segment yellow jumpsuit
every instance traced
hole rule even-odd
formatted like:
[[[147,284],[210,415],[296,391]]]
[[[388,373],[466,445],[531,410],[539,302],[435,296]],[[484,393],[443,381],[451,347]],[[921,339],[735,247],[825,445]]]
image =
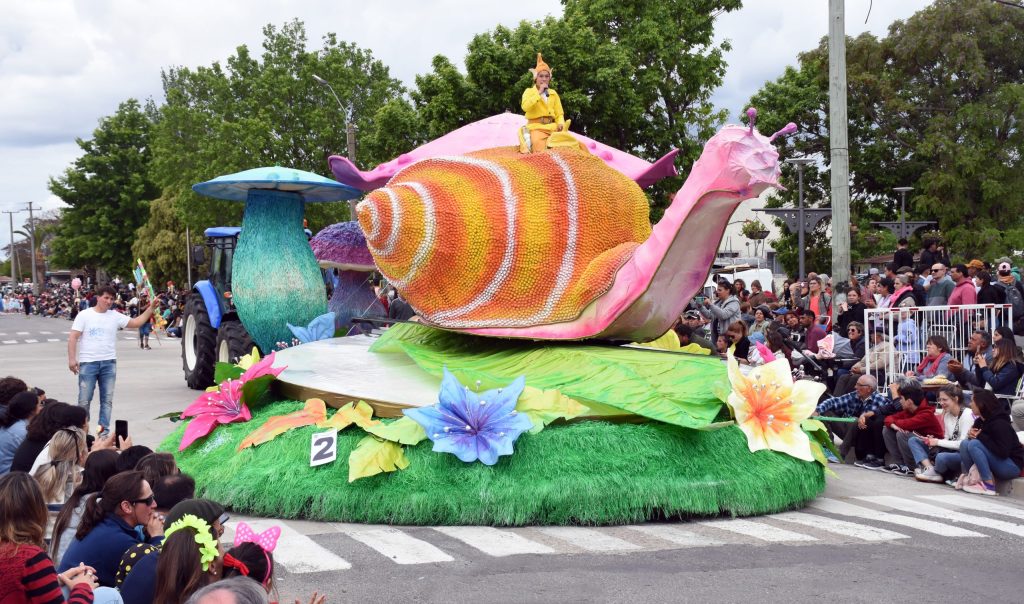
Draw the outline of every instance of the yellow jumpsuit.
[[[520,152],[525,153],[538,152],[546,150],[548,139],[553,132],[557,131],[560,126],[565,130],[565,123],[563,110],[558,94],[549,88],[546,100],[534,85],[523,91],[521,106],[529,123],[520,130]]]

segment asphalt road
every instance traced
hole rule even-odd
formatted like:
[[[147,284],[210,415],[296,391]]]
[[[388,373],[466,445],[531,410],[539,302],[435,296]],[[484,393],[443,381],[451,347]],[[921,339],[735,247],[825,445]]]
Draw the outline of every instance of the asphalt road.
[[[850,466],[833,466],[839,478],[830,478],[826,494],[802,511],[751,519],[649,524],[625,527],[531,527],[498,530],[487,527],[394,527],[288,521],[276,556],[280,566],[278,581],[282,603],[317,591],[329,593],[329,602],[363,601],[406,602],[854,602],[1024,602],[1020,561],[1024,558],[1024,504],[1009,498],[984,498]],[[128,421],[135,442],[155,446],[173,427],[154,416],[184,408],[195,396],[182,379],[179,340],[151,340],[152,350],[139,350],[134,332],[122,332],[118,345],[118,374],[114,416]],[[45,389],[50,397],[72,402],[77,398],[76,380],[66,367],[66,335],[70,322],[0,314],[0,375],[15,375]],[[271,519],[250,519],[257,528],[282,522]]]

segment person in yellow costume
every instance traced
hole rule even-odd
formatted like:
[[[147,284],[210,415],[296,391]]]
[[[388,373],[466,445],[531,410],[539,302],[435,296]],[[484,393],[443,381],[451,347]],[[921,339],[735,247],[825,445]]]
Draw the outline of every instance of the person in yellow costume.
[[[557,92],[549,88],[552,70],[544,61],[541,53],[537,53],[537,66],[530,71],[534,78],[535,85],[525,90],[522,96],[521,105],[528,123],[519,131],[520,149],[522,153],[540,152],[550,147],[577,143],[567,133],[569,125],[565,120],[561,103]],[[552,138],[554,132],[566,134]]]

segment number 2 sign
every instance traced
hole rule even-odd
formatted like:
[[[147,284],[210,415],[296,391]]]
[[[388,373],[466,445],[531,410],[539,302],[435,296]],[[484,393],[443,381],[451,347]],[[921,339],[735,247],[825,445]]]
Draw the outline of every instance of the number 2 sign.
[[[310,462],[311,467],[322,465],[335,461],[337,454],[337,430],[331,430],[326,432],[316,433],[312,435]]]

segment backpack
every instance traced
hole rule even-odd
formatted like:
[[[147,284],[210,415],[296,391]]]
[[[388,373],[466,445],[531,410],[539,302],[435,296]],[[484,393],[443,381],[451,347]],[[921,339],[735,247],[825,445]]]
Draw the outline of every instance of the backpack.
[[[1016,282],[1012,284],[1008,285],[998,282],[1001,287],[1003,287],[1005,294],[1005,303],[1012,305],[1013,317],[1013,330],[1016,335],[1024,334],[1024,295]]]

